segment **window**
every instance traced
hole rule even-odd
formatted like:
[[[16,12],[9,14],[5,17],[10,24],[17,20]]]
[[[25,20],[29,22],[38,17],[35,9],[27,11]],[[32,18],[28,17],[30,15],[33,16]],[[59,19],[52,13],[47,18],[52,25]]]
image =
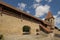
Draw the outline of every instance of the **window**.
[[[36,32],[39,32],[39,29],[36,29]]]
[[[48,20],[49,22],[49,19]]]
[[[36,33],[37,31],[36,35],[39,35],[39,29],[36,29]]]
[[[54,28],[51,28],[51,30],[54,30]]]
[[[28,26],[23,26],[23,35],[31,34],[30,33],[30,27]]]

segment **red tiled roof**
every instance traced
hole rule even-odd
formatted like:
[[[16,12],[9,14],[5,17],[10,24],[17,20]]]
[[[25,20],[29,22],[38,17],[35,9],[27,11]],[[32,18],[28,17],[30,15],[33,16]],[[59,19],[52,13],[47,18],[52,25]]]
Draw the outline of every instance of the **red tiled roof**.
[[[45,19],[54,18],[51,12],[49,11],[46,17],[45,18]]]
[[[2,10],[1,6],[0,8],[0,12]]]
[[[52,31],[44,26],[40,24],[40,28],[41,26],[46,32],[51,33]]]

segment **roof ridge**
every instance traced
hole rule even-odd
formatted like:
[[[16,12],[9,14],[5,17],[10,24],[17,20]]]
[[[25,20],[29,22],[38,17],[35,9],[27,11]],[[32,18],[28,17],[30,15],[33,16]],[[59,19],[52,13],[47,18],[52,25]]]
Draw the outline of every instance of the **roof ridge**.
[[[9,8],[14,10],[18,12],[22,12],[22,13],[35,19],[41,21],[46,24],[48,25],[50,24],[48,24],[39,18],[36,17],[31,15],[32,14],[28,14],[28,13],[21,10],[19,10],[16,8],[2,1],[0,1],[0,4]]]

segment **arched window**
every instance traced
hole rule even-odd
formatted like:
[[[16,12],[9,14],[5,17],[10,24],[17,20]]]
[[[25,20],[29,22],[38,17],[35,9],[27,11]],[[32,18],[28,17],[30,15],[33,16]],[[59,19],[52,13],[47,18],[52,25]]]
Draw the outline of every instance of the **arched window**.
[[[30,27],[28,26],[23,26],[23,33],[24,35],[29,34],[30,34]]]

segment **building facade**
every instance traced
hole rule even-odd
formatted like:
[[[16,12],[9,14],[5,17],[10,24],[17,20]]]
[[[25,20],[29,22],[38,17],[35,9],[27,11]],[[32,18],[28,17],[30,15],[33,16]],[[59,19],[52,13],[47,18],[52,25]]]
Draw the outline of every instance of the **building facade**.
[[[54,18],[51,13],[52,12],[48,12],[47,16],[46,16],[45,20],[42,20],[31,15],[27,13],[17,9],[18,8],[15,8],[11,6],[10,5],[3,2],[0,2],[0,34],[7,35],[9,34],[12,35],[10,34],[15,35],[40,35],[41,31],[44,33],[49,34],[49,33],[53,33],[54,31],[55,26],[54,25]]]

